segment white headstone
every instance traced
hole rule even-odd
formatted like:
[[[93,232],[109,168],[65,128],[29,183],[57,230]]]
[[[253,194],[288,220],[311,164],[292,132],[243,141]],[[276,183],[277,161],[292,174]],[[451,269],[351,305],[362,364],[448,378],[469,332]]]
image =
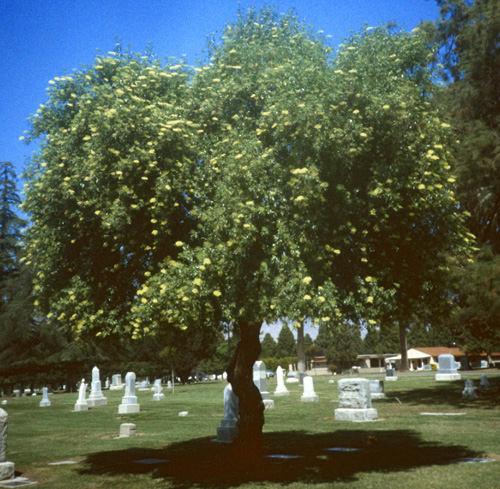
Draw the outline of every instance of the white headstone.
[[[120,433],[119,437],[121,438],[128,437],[135,437],[136,433],[136,425],[132,423],[122,423],[120,426]]]
[[[109,389],[110,388],[110,384],[109,377],[107,377],[105,381],[105,389]]]
[[[43,387],[42,390],[42,399],[39,404],[40,407],[47,407],[51,405],[50,401],[48,397],[48,389],[47,387]]]
[[[86,386],[85,379],[82,379],[79,389],[79,397],[74,407],[74,411],[85,411],[89,409],[89,406],[87,402],[85,397],[86,395]]]
[[[101,388],[100,375],[99,369],[95,366],[92,371],[92,375],[91,392],[87,401],[89,407],[94,407],[107,404],[107,398],[103,396]]]
[[[457,371],[457,363],[453,355],[449,354],[443,354],[438,356],[438,370],[435,377],[435,381],[447,381],[458,380],[462,377]]]
[[[370,380],[369,382],[371,397],[372,401],[374,399],[382,399],[387,397],[384,391],[384,382],[380,380]]]
[[[122,404],[119,405],[119,413],[121,414],[136,413],[140,412],[140,407],[138,403],[137,398],[135,395],[135,383],[136,377],[134,372],[127,372],[125,380],[125,394],[122,398]]]
[[[301,397],[301,401],[304,402],[316,402],[320,399],[319,398],[315,392],[313,382],[313,378],[309,376],[305,376],[303,379],[303,383],[304,389],[303,394]]]
[[[115,374],[113,375],[112,376],[112,383],[110,387],[110,390],[120,390],[124,388],[121,378],[121,374]]]
[[[266,372],[266,367],[264,362],[260,361],[256,361],[253,366],[253,381],[259,390],[264,404],[266,410],[267,409],[274,408],[274,401],[270,399],[270,395],[267,389]]]
[[[234,441],[238,433],[238,426],[237,426],[239,414],[239,402],[238,398],[232,389],[232,385],[228,384],[224,390],[224,417],[221,421],[221,426],[217,428],[217,441],[221,442],[230,443]]]
[[[372,421],[377,419],[378,415],[377,410],[372,407],[369,380],[361,378],[352,378],[350,379],[342,379],[338,381],[339,403],[339,408],[335,410],[335,419],[343,421]]]
[[[284,383],[284,372],[280,365],[277,369],[276,371],[277,383],[277,387],[274,394],[276,396],[284,396],[289,395],[289,392],[286,387]]]
[[[163,400],[165,396],[162,392],[162,390],[161,379],[156,379],[153,386],[154,390],[153,401],[159,401]]]
[[[6,461],[7,447],[8,416],[6,411],[0,408],[0,481],[8,480],[14,478],[15,470],[15,463]]]

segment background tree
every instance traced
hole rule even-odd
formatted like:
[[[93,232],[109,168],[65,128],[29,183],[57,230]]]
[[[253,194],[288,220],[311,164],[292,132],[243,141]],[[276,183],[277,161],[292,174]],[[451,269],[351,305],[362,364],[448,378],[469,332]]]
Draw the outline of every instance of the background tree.
[[[261,342],[261,358],[272,358],[277,357],[277,344],[276,342],[270,333],[266,333],[266,334]]]
[[[277,343],[276,356],[279,358],[288,357],[292,357],[296,355],[297,351],[296,342],[293,334],[287,324],[283,323],[282,327],[278,336]]]
[[[500,293],[496,279],[500,249],[499,219],[500,205],[499,181],[500,177],[500,114],[499,110],[500,90],[500,47],[498,41],[500,34],[500,1],[439,0],[440,18],[436,24],[436,41],[440,47],[440,60],[443,66],[442,74],[446,82],[445,88],[438,102],[442,104],[456,132],[457,141],[453,148],[455,160],[454,170],[457,176],[457,194],[462,206],[469,214],[467,223],[478,247],[474,262],[457,266],[456,270],[458,314],[453,322],[452,329],[458,336],[457,340],[467,352],[500,347],[499,318],[497,313],[496,296]]]

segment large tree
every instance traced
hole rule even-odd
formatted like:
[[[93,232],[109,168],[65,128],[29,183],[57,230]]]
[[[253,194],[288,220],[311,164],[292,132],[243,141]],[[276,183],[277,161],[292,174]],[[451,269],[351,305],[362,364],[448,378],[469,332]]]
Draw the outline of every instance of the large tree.
[[[33,136],[44,136],[42,150],[29,169],[26,208],[35,221],[28,236],[30,260],[37,271],[36,289],[41,309],[55,320],[69,325],[82,336],[115,332],[136,337],[174,328],[189,332],[232,329],[239,341],[227,374],[240,403],[239,437],[235,445],[244,456],[255,456],[261,444],[264,408],[259,391],[253,383],[252,367],[260,352],[260,325],[282,319],[301,325],[306,317],[334,328],[343,321],[373,321],[394,304],[392,299],[403,286],[413,248],[421,247],[437,258],[412,262],[412,268],[445,265],[441,252],[451,250],[461,223],[450,187],[445,151],[446,129],[426,102],[429,97],[425,39],[380,29],[358,34],[334,56],[323,35],[307,29],[290,13],[280,17],[273,8],[244,14],[226,28],[220,44],[209,45],[210,61],[190,73],[184,66],[164,66],[150,58],[120,52],[96,59],[94,65],[55,81],[49,99],[33,122]],[[395,260],[399,266],[397,275],[392,273]]]
[[[474,262],[456,267],[458,288],[457,300],[458,310],[452,326],[458,341],[466,351],[490,350],[500,346],[499,311],[498,295],[500,290],[497,278],[499,264],[500,242],[500,72],[498,68],[500,64],[500,2],[496,0],[439,0],[441,15],[437,23],[436,38],[440,48],[443,75],[446,82],[445,89],[438,100],[443,105],[456,132],[456,143],[454,147],[455,169],[458,184],[457,193],[463,208],[469,213],[467,223],[472,234],[476,236],[478,248]]]

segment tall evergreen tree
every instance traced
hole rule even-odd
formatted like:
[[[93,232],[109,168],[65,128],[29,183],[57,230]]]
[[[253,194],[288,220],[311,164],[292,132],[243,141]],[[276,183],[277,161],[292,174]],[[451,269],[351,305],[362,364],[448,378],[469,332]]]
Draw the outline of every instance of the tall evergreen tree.
[[[296,355],[296,342],[293,334],[290,329],[285,322],[282,327],[278,336],[276,354],[277,358],[290,357]]]
[[[261,342],[261,347],[262,349],[260,357],[263,358],[271,358],[276,357],[277,348],[277,344],[276,342],[270,333],[266,333],[266,334]]]

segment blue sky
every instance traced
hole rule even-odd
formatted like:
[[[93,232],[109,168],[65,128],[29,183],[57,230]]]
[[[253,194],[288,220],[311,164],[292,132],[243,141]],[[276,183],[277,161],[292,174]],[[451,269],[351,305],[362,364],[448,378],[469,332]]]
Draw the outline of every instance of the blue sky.
[[[49,80],[69,73],[92,61],[99,50],[105,53],[114,49],[116,36],[120,37],[125,45],[130,45],[135,52],[143,52],[149,42],[159,58],[184,56],[192,65],[204,49],[208,35],[216,31],[220,33],[225,24],[236,19],[238,9],[258,8],[266,2],[258,0],[15,0],[0,2],[0,161],[11,161],[20,172],[24,168],[26,159],[36,148],[22,143],[19,139],[28,127],[27,119],[45,100]],[[271,1],[267,4],[276,5],[282,13],[294,7],[300,19],[331,36],[331,44],[336,47],[352,31],[357,31],[366,23],[373,27],[393,20],[410,31],[422,20],[437,19],[438,9],[434,0],[317,0]]]

